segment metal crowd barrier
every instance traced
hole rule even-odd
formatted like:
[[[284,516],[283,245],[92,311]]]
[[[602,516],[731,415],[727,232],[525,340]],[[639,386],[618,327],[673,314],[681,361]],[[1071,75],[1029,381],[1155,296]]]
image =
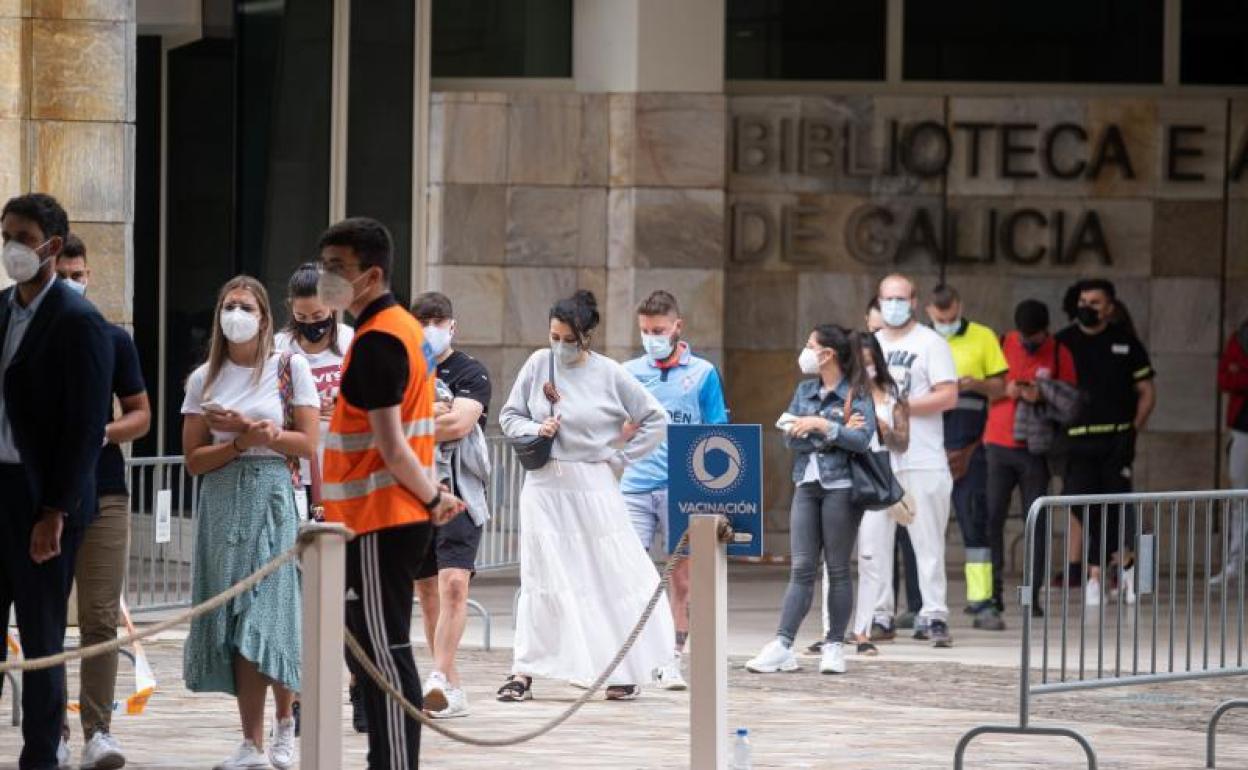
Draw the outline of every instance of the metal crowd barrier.
[[[131,458],[127,461],[131,504],[131,551],[125,593],[128,606],[136,613],[187,607],[191,605],[191,581],[198,508],[198,479],[187,473],[182,456]],[[484,527],[475,567],[480,574],[519,566],[520,539],[519,496],[525,472],[502,436],[487,437],[492,471],[487,493],[492,515]],[[483,648],[491,650],[492,617],[484,606],[474,600],[469,600],[469,608],[483,620]]]
[[[962,770],[966,748],[976,737],[987,734],[1061,736],[1075,740],[1084,751],[1090,769],[1097,768],[1097,756],[1089,741],[1073,728],[1032,726],[1029,712],[1033,696],[1132,685],[1166,683],[1248,674],[1245,658],[1245,549],[1240,547],[1236,563],[1230,566],[1232,519],[1248,516],[1248,490],[1044,497],[1033,504],[1026,518],[1023,581],[1019,591],[1022,618],[1018,725],[981,725],[962,735],[955,752],[955,770]],[[1088,565],[1090,554],[1103,568],[1098,588],[1088,598],[1086,585],[1053,587],[1052,562],[1065,563],[1073,519],[1081,517],[1083,564]],[[1248,700],[1230,700],[1217,707],[1207,729],[1207,767],[1215,767],[1215,735],[1220,717],[1233,708],[1248,708]],[[1049,558],[1042,560],[1043,575],[1036,575],[1033,544],[1042,537]],[[1033,618],[1031,587],[1036,579],[1043,579],[1038,617]],[[1216,586],[1213,578],[1228,566],[1239,578]],[[1095,525],[1107,536],[1092,544]],[[1133,587],[1136,597],[1110,586]],[[1110,552],[1131,554],[1125,559],[1113,559]]]
[[[127,604],[134,612],[190,607],[192,567],[198,507],[198,479],[187,472],[181,456],[129,458],[127,464],[130,495],[131,525],[131,548],[125,593]]]

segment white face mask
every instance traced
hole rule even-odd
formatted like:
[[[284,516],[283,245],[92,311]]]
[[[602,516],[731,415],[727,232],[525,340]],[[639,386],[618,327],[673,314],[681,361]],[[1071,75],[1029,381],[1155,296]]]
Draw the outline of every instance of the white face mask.
[[[223,310],[220,316],[220,322],[224,335],[232,344],[244,344],[254,339],[258,334],[260,322],[259,317],[239,308],[231,310]]]
[[[804,348],[801,352],[798,359],[798,366],[802,373],[808,375],[815,375],[819,373],[821,366],[818,353],[815,349],[809,348]]]
[[[80,296],[85,296],[87,289],[87,284],[67,278],[64,281],[67,287]]]
[[[423,328],[424,335],[426,343],[429,345],[431,354],[436,358],[439,357],[450,348],[453,337],[453,326],[446,328],[431,324]]]
[[[673,336],[642,334],[642,341],[643,347],[649,357],[655,361],[662,362],[670,358],[675,348],[674,340]]]
[[[336,273],[325,271],[321,271],[318,278],[317,295],[319,302],[334,311],[344,311],[349,309],[355,298],[355,283],[365,276],[359,276],[354,282]]]
[[[572,365],[577,363],[581,355],[581,349],[577,344],[560,341],[552,341],[550,345],[552,352],[563,365]]]
[[[51,260],[51,257],[41,259],[36,250],[29,247],[15,240],[11,240],[3,245],[2,258],[6,272],[10,279],[17,283],[24,283],[36,277],[44,265]],[[41,248],[49,242],[46,241],[37,248]]]

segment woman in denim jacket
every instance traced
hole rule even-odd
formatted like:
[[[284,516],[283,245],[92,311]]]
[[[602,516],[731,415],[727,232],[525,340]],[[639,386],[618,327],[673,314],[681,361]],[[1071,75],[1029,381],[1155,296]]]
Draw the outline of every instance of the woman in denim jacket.
[[[792,503],[790,523],[792,566],[776,638],[745,666],[756,674],[796,670],[798,666],[792,647],[801,622],[810,608],[821,555],[827,566],[827,602],[832,620],[822,650],[821,673],[845,673],[843,642],[854,604],[850,560],[864,510],[851,504],[849,454],[867,452],[877,427],[870,384],[864,369],[861,347],[855,333],[830,323],[814,328],[797,362],[803,374],[818,376],[799,383],[788,410],[777,425],[786,431],[786,445],[794,452],[793,479],[796,487]],[[845,402],[852,398],[848,413]]]

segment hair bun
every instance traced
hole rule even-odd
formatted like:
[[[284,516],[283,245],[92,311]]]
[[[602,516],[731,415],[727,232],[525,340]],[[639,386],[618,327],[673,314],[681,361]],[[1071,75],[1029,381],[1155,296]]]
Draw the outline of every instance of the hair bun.
[[[580,310],[578,314],[581,319],[580,327],[582,332],[587,334],[595,329],[599,324],[601,317],[598,311],[598,302],[591,290],[581,289],[575,292],[572,298]]]
[[[584,289],[580,289],[574,293],[573,298],[577,303],[592,311],[596,311],[598,307],[598,303],[596,298],[592,291]]]

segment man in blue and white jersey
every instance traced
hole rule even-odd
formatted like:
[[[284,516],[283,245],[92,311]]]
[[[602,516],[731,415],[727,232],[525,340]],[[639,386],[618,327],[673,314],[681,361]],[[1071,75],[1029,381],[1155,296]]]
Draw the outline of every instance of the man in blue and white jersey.
[[[677,301],[670,293],[658,289],[638,307],[637,315],[645,354],[626,363],[625,368],[653,394],[666,410],[672,425],[727,424],[728,418],[720,377],[713,364],[692,354],[689,344],[682,341],[683,323]],[[634,527],[645,549],[649,550],[657,533],[666,541],[668,532],[668,488],[667,445],[665,441],[660,447],[641,461],[630,466],[620,482]],[[656,672],[656,679],[665,690],[685,690],[687,685],[681,673],[681,660],[688,634],[689,562],[685,559],[672,571],[669,594],[676,632],[674,658]]]

